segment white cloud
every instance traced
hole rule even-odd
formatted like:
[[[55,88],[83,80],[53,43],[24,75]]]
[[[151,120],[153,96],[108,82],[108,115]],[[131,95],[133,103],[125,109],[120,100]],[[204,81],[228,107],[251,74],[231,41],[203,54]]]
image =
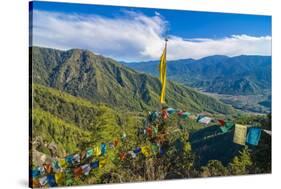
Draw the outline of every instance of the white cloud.
[[[124,16],[113,18],[103,17],[96,15],[89,15],[67,14],[41,11],[35,10],[33,16],[33,45],[40,46],[63,49],[78,48],[88,49],[98,54],[111,57],[118,60],[133,61],[141,61],[154,59],[158,59],[161,55],[164,43],[164,36],[168,28],[168,24],[162,16],[156,11],[154,16],[149,17],[140,13],[132,12],[124,12]],[[202,38],[190,39],[184,39],[178,36],[169,36],[168,49],[168,59],[175,59],[192,58],[196,59],[212,55],[221,55],[234,56],[243,54],[248,55],[271,55],[271,36],[267,36],[257,37],[245,35],[232,35],[232,36],[220,39],[206,39]]]

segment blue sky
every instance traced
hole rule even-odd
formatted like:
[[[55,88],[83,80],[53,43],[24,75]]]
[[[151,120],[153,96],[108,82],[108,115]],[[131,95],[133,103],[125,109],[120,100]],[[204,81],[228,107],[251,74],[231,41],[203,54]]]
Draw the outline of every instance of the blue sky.
[[[206,56],[218,54],[230,56],[235,56],[243,54],[271,55],[271,16],[265,16],[217,13],[188,11],[156,9],[123,7],[64,3],[38,2],[33,2],[33,45],[62,49],[79,48],[88,49],[98,54],[102,54],[119,60],[128,61],[139,61],[156,59],[160,56],[163,45],[163,40],[167,35],[170,39],[168,45],[168,58],[172,59],[193,58],[197,59]]]

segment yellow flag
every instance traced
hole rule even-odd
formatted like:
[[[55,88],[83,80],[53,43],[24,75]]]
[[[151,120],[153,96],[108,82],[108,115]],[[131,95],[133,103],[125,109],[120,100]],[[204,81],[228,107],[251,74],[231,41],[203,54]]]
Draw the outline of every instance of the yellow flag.
[[[99,161],[99,167],[102,168],[106,165],[107,161],[107,159],[103,159]]]
[[[55,174],[55,179],[57,184],[62,184],[64,181],[64,173],[63,172],[59,172]]]
[[[165,47],[162,55],[161,55],[159,68],[160,76],[161,85],[162,85],[160,97],[160,103],[164,103],[165,101],[165,96],[166,80],[166,51],[167,47],[165,44]]]
[[[100,156],[101,154],[101,148],[99,146],[95,146],[97,147],[94,147],[94,155],[96,156]]]
[[[60,159],[59,162],[60,167],[62,168],[66,168],[67,167],[67,163],[66,163],[65,159]]]
[[[233,142],[237,144],[244,145],[245,145],[247,131],[247,127],[245,125],[235,124],[235,128]]]
[[[141,152],[145,155],[143,156],[147,157],[151,155],[151,150],[149,146],[143,146],[142,148],[141,146]]]

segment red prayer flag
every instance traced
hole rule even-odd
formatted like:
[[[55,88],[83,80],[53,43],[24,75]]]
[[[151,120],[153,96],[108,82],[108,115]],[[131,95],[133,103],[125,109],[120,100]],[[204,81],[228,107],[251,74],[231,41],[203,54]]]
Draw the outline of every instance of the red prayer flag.
[[[219,122],[221,126],[224,126],[225,125],[225,121],[221,119],[216,120]]]
[[[80,177],[83,173],[83,171],[81,167],[76,167],[78,168],[74,168],[73,173],[75,177]]]

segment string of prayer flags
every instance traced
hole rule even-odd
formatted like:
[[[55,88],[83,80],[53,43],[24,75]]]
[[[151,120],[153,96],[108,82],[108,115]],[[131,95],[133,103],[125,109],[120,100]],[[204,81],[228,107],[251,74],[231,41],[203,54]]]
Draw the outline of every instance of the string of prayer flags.
[[[247,139],[246,141],[248,144],[255,145],[255,146],[258,145],[260,139],[261,133],[261,128],[259,127],[252,127],[248,129]]]
[[[200,123],[207,125],[211,122],[212,118],[206,116],[204,117],[203,117],[197,121]]]
[[[101,154],[103,157],[106,153],[106,145],[107,144],[103,143],[101,145]]]
[[[90,164],[91,168],[94,169],[99,167],[99,161],[97,160],[91,163]]]
[[[234,136],[233,141],[234,143],[242,145],[245,145],[246,140],[247,128],[245,125],[235,124]]]

